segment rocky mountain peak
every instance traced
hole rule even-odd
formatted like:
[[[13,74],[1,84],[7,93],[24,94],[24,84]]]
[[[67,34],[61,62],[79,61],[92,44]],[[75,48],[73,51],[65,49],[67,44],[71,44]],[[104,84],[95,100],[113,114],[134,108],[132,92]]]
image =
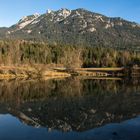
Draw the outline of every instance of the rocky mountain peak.
[[[67,8],[63,8],[59,10],[58,11],[59,14],[57,15],[62,16],[65,18],[67,17],[71,14],[71,10],[65,9]]]
[[[51,9],[47,9],[46,14],[49,14],[53,11]]]
[[[47,10],[46,14],[54,14],[56,16],[60,16],[65,18],[71,14],[71,10],[64,8],[62,8],[56,11],[53,11],[49,9]]]
[[[92,46],[96,46],[102,44],[105,46],[113,46],[115,47],[119,45],[125,46],[125,45],[129,44],[129,46],[136,45],[134,46],[139,46],[140,42],[140,25],[136,23],[125,20],[121,18],[108,17],[101,14],[96,13],[86,10],[82,8],[71,10],[64,8],[61,9],[56,11],[49,10],[48,8],[47,13],[41,15],[37,13],[29,16],[25,16],[16,24],[4,30],[0,29],[0,36],[7,37],[12,37],[16,38],[17,37],[23,39],[28,38],[29,40],[33,38],[38,40],[39,39],[46,40],[49,42],[60,42],[70,44],[79,44]]]

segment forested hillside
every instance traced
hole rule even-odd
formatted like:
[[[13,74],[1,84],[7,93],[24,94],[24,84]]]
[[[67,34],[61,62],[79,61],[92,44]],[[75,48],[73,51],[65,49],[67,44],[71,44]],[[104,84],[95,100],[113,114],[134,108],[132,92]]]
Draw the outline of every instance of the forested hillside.
[[[11,40],[7,41],[0,41],[0,64],[7,65],[21,65],[26,64],[30,65],[35,64],[54,64],[63,66],[68,68],[79,67],[114,67],[127,66],[131,66],[135,64],[140,64],[140,52],[136,51],[128,50],[122,50],[113,48],[95,47],[85,47],[81,46],[65,45],[50,45],[46,43],[40,43],[29,41],[22,41],[18,40],[12,41],[14,40]]]

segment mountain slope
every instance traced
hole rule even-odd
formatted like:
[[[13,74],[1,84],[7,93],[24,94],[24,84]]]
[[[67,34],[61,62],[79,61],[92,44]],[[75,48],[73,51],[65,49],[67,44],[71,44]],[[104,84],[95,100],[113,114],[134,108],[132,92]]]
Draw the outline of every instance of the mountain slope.
[[[9,28],[4,32],[0,28],[0,37],[7,38],[25,39],[30,40],[46,41],[49,43],[59,43],[75,45],[98,46],[110,47],[129,48],[133,47],[136,49],[140,47],[140,25],[133,22],[130,22],[120,18],[113,18],[107,17],[103,15],[91,12],[84,9],[69,10],[67,9],[61,9],[57,11],[53,11],[49,10],[48,11],[47,13],[42,15],[36,14],[24,17],[16,24],[12,26]]]
[[[1,27],[0,30],[0,38],[3,38],[4,37],[6,32],[7,32],[8,28],[4,27]]]

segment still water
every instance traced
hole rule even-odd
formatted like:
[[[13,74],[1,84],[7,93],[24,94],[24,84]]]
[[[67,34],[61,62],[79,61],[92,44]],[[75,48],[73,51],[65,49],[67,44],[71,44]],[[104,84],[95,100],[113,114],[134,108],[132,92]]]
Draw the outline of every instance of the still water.
[[[73,78],[60,79],[50,80],[20,80],[4,81],[0,81],[0,140],[68,140],[140,140],[140,79],[116,79],[112,80],[94,79],[90,79],[86,77],[75,77]]]

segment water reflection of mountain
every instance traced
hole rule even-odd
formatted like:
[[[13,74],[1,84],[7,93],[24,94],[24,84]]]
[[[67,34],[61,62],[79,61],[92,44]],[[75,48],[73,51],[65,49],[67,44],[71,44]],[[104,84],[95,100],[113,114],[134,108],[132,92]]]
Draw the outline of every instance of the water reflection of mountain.
[[[59,129],[63,131],[71,131],[69,130],[83,131],[91,129],[108,123],[115,122],[119,122],[136,116],[140,114],[140,81],[138,80],[129,81],[129,80],[116,81],[104,80],[94,80],[86,79],[84,80],[76,78],[71,78],[67,79],[61,80],[37,81],[1,81],[0,84],[0,113],[2,114],[9,113],[19,118],[23,122],[29,125],[32,125],[36,127],[42,126],[50,128],[49,130],[54,129]]]

